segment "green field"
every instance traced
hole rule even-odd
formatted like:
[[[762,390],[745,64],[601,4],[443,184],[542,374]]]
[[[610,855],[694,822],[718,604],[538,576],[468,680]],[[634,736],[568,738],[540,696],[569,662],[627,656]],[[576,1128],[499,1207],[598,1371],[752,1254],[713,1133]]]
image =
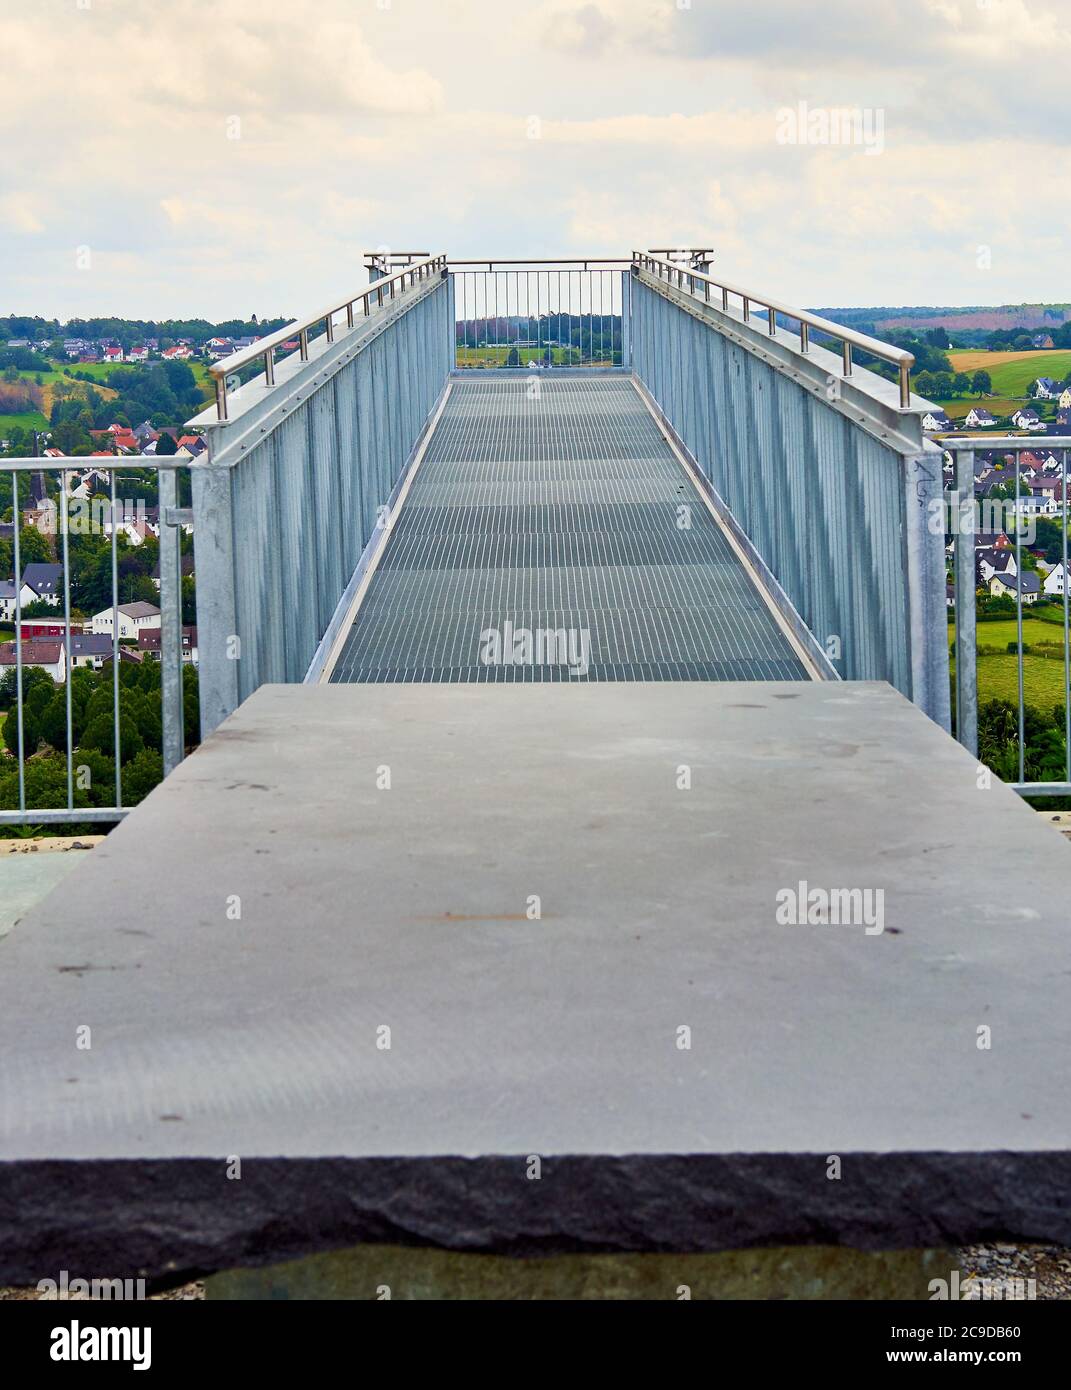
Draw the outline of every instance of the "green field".
[[[1023,656],[1025,702],[1045,711],[1063,703],[1065,691],[1062,633],[1062,610],[1048,609],[1051,619],[1023,615],[1023,642],[1034,650]],[[1007,652],[1008,643],[1017,643],[1017,625],[1015,619],[993,622],[977,622],[977,643],[980,653],[977,664],[979,701],[997,698],[1018,704],[1018,663],[1016,654]],[[948,633],[950,648],[954,642],[954,626],[949,624]],[[985,654],[986,647],[999,649],[996,654]],[[1044,647],[1044,655],[1037,650]]]
[[[1071,349],[1033,351],[989,352],[982,350],[950,351],[948,356],[954,371],[972,373],[977,370],[985,370],[990,376],[994,393],[1001,397],[1017,398],[1019,403],[1026,396],[1032,382],[1039,377],[1048,377],[1061,382],[1071,370]],[[998,413],[991,401],[982,401],[994,414]]]
[[[456,349],[458,366],[504,366],[512,345],[506,344],[473,347],[458,345]],[[527,367],[529,360],[541,362],[544,349],[532,347],[518,347],[518,353],[522,368]],[[552,359],[556,365],[562,365],[565,349],[558,347],[551,347]],[[608,362],[596,362],[587,365],[607,367],[613,365]]]
[[[1063,705],[1065,690],[1063,661],[1027,654],[1023,659],[1025,703],[1044,711],[1051,710],[1055,705]],[[1015,655],[981,656],[978,660],[978,697],[980,703],[996,698],[1018,705],[1018,663]]]
[[[12,414],[0,414],[0,436],[3,436],[5,431],[14,428],[43,430],[48,428],[48,421],[42,413],[34,411]]]

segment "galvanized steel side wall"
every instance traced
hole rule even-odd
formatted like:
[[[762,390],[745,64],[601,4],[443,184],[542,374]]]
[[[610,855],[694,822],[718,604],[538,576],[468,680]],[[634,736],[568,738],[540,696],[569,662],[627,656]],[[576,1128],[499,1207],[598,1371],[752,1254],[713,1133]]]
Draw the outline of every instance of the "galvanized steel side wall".
[[[450,371],[452,340],[448,316],[446,283],[419,301],[296,405],[232,468],[204,472],[196,501],[199,580],[202,551],[225,550],[228,524],[233,550],[233,618],[206,586],[203,604],[199,585],[202,717],[206,732],[264,682],[300,683],[377,523],[378,509],[384,507]],[[224,528],[218,538],[204,532]]]
[[[904,483],[902,458],[813,394],[637,280],[633,285],[633,367],[821,645],[832,653],[830,638],[839,638],[841,657],[832,664],[847,679],[885,679],[911,698],[911,658],[903,532]]]

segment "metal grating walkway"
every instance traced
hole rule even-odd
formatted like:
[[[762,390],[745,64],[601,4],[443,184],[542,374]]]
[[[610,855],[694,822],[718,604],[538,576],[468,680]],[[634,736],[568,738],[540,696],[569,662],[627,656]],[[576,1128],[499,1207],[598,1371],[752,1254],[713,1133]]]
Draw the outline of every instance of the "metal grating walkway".
[[[330,679],[337,682],[800,680],[809,676],[630,382],[626,378],[519,379],[490,377],[456,382]]]

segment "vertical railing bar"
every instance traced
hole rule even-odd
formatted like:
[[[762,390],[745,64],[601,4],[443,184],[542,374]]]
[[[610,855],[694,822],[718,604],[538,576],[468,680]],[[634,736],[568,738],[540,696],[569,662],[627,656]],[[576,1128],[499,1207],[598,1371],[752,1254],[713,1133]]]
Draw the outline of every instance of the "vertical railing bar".
[[[1017,659],[1019,722],[1019,782],[1025,781],[1025,730],[1022,607],[1023,579],[1021,556],[1020,467],[1020,451],[1015,449],[1015,521],[1016,549],[1017,641]]]
[[[956,533],[954,537],[956,701],[956,735],[959,742],[977,757],[977,658],[974,565],[974,492],[973,488],[974,450],[956,450],[955,484],[959,500]]]
[[[11,470],[12,486],[13,539],[14,545],[13,558],[16,599],[15,604],[15,650],[18,756],[19,812],[26,811],[23,688],[21,592],[22,584],[20,539],[21,521],[18,491],[18,472]]]
[[[159,548],[161,625],[160,630],[162,742],[161,751],[165,776],[175,769],[183,757],[182,703],[183,689],[182,658],[181,527],[168,521],[168,515],[178,504],[177,472],[171,469],[161,469],[157,475],[160,519],[160,541]]]
[[[1065,680],[1065,756],[1066,780],[1071,782],[1071,633],[1069,629],[1069,610],[1068,571],[1068,553],[1067,448],[1062,450],[1062,544],[1064,619],[1063,623]]]
[[[809,353],[809,324],[802,320],[800,322],[800,352],[805,354]]]
[[[113,736],[116,808],[122,808],[122,784],[120,750],[120,720],[118,616],[117,515],[116,473],[113,467],[110,472],[110,491],[112,522],[111,547],[112,626],[113,672]]]
[[[61,472],[61,520],[64,599],[66,700],[65,705],[67,752],[67,808],[73,810],[74,803],[73,752],[73,717],[72,696],[69,539],[68,514],[68,471],[65,467]]]
[[[852,375],[852,346],[850,342],[844,340],[842,347],[843,376],[847,378]]]

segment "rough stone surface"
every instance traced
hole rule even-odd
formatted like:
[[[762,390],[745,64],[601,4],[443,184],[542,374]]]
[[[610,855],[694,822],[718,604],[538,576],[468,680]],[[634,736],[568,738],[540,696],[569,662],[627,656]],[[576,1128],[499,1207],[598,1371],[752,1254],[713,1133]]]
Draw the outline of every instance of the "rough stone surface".
[[[697,1254],[562,1255],[521,1260],[508,1257],[380,1245],[365,1245],[273,1266],[223,1272],[206,1280],[206,1296],[212,1300],[389,1300],[396,1301],[493,1299],[529,1300],[743,1300],[928,1299],[930,1280],[948,1276],[949,1258],[947,1252],[908,1250],[869,1252],[829,1246],[779,1247]]]
[[[1071,852],[1006,788],[978,789],[974,762],[888,686],[791,683],[758,685],[264,687],[0,945],[0,1281],[33,1283],[46,1272],[168,1275],[273,1262],[365,1241],[535,1256],[568,1251],[699,1251],[797,1243],[926,1248],[1000,1239],[1071,1243],[1071,1015],[1067,958]],[[778,924],[776,893],[803,879],[813,886],[885,889],[884,927]],[[78,1026],[92,1027],[92,1048],[76,1048]],[[827,1177],[829,1155],[841,1156],[841,1178]]]

